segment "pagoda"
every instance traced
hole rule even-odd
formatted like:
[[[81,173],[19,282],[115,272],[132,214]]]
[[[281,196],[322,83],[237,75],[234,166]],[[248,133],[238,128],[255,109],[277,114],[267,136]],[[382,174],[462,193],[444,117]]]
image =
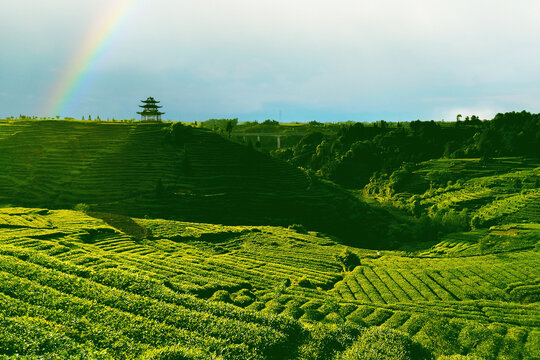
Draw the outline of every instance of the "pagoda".
[[[145,100],[140,100],[144,105],[139,105],[143,110],[136,113],[141,115],[141,120],[161,120],[161,116],[165,113],[158,110],[163,106],[156,105],[160,101],[156,101],[153,97],[149,97]]]

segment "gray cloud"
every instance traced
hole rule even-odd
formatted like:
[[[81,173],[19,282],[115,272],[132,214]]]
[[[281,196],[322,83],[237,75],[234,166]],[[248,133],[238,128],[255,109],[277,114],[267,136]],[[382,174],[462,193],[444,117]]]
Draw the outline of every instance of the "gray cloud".
[[[192,1],[154,0],[141,2],[140,10],[121,27],[111,40],[110,47],[90,70],[93,81],[85,91],[86,97],[68,107],[66,115],[79,116],[88,112],[133,117],[133,98],[152,95],[161,98],[171,119],[198,120],[210,117],[236,115],[243,119],[274,117],[279,108],[286,109],[282,120],[293,121],[320,116],[319,120],[375,120],[385,117],[390,120],[455,118],[456,111],[489,117],[499,111],[519,110],[540,111],[540,71],[535,61],[540,57],[540,34],[536,17],[540,10],[539,1],[442,1],[438,0],[406,1],[290,1],[206,0]],[[64,70],[68,59],[86,37],[89,29],[105,15],[114,1],[96,0],[89,2],[27,0],[0,4],[0,44],[7,54],[0,59],[2,83],[9,84],[0,94],[1,116],[39,111],[40,101]]]

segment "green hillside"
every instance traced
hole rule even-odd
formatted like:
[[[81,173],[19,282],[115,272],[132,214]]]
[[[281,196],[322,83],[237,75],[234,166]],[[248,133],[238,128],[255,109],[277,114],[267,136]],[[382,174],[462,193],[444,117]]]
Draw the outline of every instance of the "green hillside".
[[[414,164],[437,159],[477,159],[488,160],[493,158],[518,157],[522,159],[513,162],[519,167],[524,158],[539,160],[540,156],[540,115],[523,111],[517,112],[498,113],[492,120],[481,120],[476,116],[455,122],[433,121],[387,122],[382,120],[370,123],[351,122],[327,123],[281,124],[275,121],[267,120],[262,123],[250,122],[233,125],[236,120],[214,119],[199,123],[199,126],[209,128],[236,141],[245,143],[250,142],[262,151],[266,151],[280,159],[312,171],[325,178],[351,189],[359,189],[369,183],[371,178],[385,173],[390,174],[398,169],[405,163]],[[498,165],[491,169],[498,172]]]
[[[74,121],[1,121],[0,127],[0,204],[20,206],[72,209],[77,203],[87,204],[91,210],[122,214],[139,217],[154,217],[229,224],[260,224],[279,225],[302,224],[308,228],[340,236],[360,244],[379,247],[384,247],[385,228],[373,224],[391,222],[387,213],[367,206],[336,186],[328,184],[290,165],[244,146],[230,142],[208,130],[175,124]]]
[[[488,161],[477,159],[436,159],[414,165],[406,164],[391,174],[374,178],[364,189],[365,193],[382,201],[392,202],[393,206],[418,214],[427,212],[430,216],[451,211],[465,211],[473,227],[477,228],[510,222],[540,222],[540,198],[538,192],[540,185],[540,162],[536,160],[516,158],[495,158]]]
[[[243,359],[300,360],[535,360],[540,358],[540,162],[533,156],[449,158],[433,157],[426,161],[404,162],[390,170],[371,173],[365,186],[345,188],[323,179],[324,173],[301,169],[248,144],[235,143],[209,129],[176,123],[63,121],[18,121],[0,121],[0,258],[0,359]],[[366,155],[371,150],[367,143],[356,143],[345,157],[324,160],[351,170],[364,164],[353,151]],[[290,125],[288,131],[297,155],[309,154],[312,139],[323,142],[318,136],[301,136],[302,127]],[[275,130],[280,124],[245,125],[243,131]],[[385,128],[374,126],[352,130],[384,132]],[[336,124],[323,135],[336,137]],[[324,143],[317,151],[324,154]]]
[[[399,359],[428,359],[456,354],[471,355],[466,359],[536,359],[539,354],[540,309],[538,302],[540,258],[534,249],[506,252],[502,255],[465,255],[455,253],[415,256],[401,252],[348,249],[358,256],[361,265],[345,269],[338,259],[346,248],[330,239],[279,227],[263,226],[228,226],[154,219],[135,219],[101,216],[118,227],[77,211],[24,208],[3,208],[0,212],[0,352],[6,356],[27,355],[31,358],[132,359],[357,359],[371,351],[375,359],[393,359],[397,351],[403,352]],[[146,239],[130,235],[136,228],[145,229]]]

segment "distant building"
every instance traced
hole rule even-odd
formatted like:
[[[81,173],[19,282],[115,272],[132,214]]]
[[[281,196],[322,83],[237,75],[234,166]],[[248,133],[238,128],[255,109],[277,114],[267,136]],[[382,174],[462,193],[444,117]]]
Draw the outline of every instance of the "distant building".
[[[161,116],[165,113],[158,110],[163,106],[156,105],[160,101],[156,101],[153,97],[149,97],[145,100],[140,100],[144,105],[139,105],[143,110],[136,113],[141,115],[141,120],[161,120]]]

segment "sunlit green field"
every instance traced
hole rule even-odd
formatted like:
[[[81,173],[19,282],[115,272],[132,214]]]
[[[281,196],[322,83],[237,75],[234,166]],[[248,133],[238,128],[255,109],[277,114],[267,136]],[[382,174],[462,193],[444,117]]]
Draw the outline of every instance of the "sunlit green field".
[[[431,359],[503,360],[540,358],[540,161],[517,157],[486,159],[437,159],[402,166],[389,175],[374,176],[362,190],[345,188],[249,146],[228,141],[227,134],[217,134],[203,128],[170,123],[0,120],[0,359],[254,359],[345,360],[368,359],[414,360]],[[273,126],[291,138],[301,137],[302,126]]]
[[[324,358],[344,351],[354,343],[335,334],[336,328],[354,335],[374,326],[399,331],[437,355],[474,353],[489,359],[535,358],[538,354],[540,318],[538,295],[540,260],[535,248],[486,255],[462,256],[456,251],[430,256],[392,251],[350,249],[360,257],[360,265],[346,272],[336,257],[345,247],[324,236],[280,227],[258,226],[226,226],[151,219],[111,220],[104,213],[95,218],[78,211],[23,208],[0,209],[0,272],[1,350],[4,355],[26,354],[45,357],[114,358],[306,358]],[[330,347],[321,340],[321,332],[334,341]],[[146,237],[138,237],[143,229]]]

